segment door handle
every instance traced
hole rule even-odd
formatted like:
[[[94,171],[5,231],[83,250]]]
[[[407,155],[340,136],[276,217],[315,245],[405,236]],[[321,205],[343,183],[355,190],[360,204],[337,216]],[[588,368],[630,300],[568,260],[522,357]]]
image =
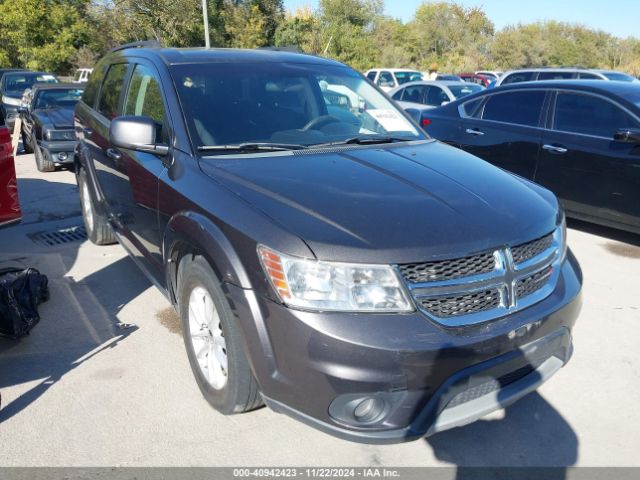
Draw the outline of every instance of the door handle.
[[[93,134],[93,130],[89,128],[83,128],[82,131],[84,135],[88,138],[90,138]]]
[[[541,147],[545,150],[549,151],[550,153],[559,154],[564,154],[568,152],[568,149],[563,147],[556,146],[547,144],[546,144]]]
[[[122,154],[118,151],[112,148],[108,148],[106,151],[106,155],[111,159],[117,162],[117,161],[121,160],[122,156]]]
[[[483,136],[484,134],[485,133],[477,129],[466,129],[466,133],[469,134],[477,136]]]

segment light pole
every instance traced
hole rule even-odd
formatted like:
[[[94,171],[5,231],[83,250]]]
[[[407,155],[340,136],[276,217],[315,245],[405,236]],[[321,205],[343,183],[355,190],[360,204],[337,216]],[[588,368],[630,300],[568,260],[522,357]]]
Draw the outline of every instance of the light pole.
[[[208,21],[208,13],[207,0],[202,0],[203,17],[204,23],[205,45],[206,49],[210,48],[209,26]]]

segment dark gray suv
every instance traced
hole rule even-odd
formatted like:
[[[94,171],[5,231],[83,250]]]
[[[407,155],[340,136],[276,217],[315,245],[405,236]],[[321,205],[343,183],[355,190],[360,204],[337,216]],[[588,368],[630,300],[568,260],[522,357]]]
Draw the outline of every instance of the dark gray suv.
[[[554,195],[539,186],[494,167],[466,153],[431,140],[380,91],[359,74],[337,61],[271,50],[177,50],[135,43],[112,51],[98,63],[74,114],[78,139],[76,171],[86,227],[91,240],[99,245],[118,241],[175,306],[181,318],[187,354],[197,382],[206,399],[220,412],[230,414],[255,409],[264,403],[322,430],[351,440],[382,443],[405,441],[464,424],[513,402],[538,387],[569,360],[572,350],[571,331],[580,309],[581,273],[577,262],[567,247],[564,215]]]

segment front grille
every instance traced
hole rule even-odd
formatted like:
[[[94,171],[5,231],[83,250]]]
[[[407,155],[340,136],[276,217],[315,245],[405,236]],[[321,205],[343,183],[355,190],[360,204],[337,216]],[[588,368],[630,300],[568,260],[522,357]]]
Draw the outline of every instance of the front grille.
[[[421,307],[428,312],[433,315],[440,318],[447,318],[481,312],[497,308],[500,304],[500,294],[498,289],[489,289],[483,291],[457,295],[453,296],[433,297],[420,299]]]
[[[551,275],[552,271],[552,267],[548,267],[543,270],[536,273],[528,277],[518,280],[516,284],[516,295],[518,299],[520,299],[532,294],[544,287]]]
[[[495,319],[533,304],[545,298],[551,291],[548,287],[555,277],[554,270],[559,259],[560,239],[553,233],[513,247],[504,247],[470,256],[455,259],[398,265],[397,269],[421,311],[432,319],[444,325],[453,327],[475,324]]]
[[[452,280],[469,276],[492,272],[495,268],[495,258],[493,252],[486,252],[477,255],[450,260],[437,261],[425,263],[407,264],[399,266],[400,271],[407,282],[414,283],[432,282]]]
[[[493,379],[465,390],[457,395],[447,404],[446,408],[451,408],[475,400],[495,391],[500,390],[501,388],[517,381],[524,377],[533,371],[533,367],[528,365],[517,370],[508,373],[497,379]]]
[[[511,253],[515,264],[519,264],[531,259],[538,255],[549,248],[550,248],[553,242],[553,233],[530,242],[516,246],[511,248]]]

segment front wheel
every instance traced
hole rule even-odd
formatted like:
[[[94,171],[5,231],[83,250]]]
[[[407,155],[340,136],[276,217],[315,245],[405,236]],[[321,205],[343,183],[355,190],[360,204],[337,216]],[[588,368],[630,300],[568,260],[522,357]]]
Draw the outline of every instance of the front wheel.
[[[33,153],[33,149],[29,140],[29,138],[27,134],[24,130],[22,130],[21,135],[22,135],[23,149],[25,153]]]
[[[55,164],[49,160],[46,159],[40,148],[34,139],[32,146],[34,153],[36,164],[38,171],[43,172],[51,172],[55,170]]]
[[[198,385],[206,400],[217,410],[226,415],[245,412],[256,408],[262,405],[262,400],[243,348],[243,339],[234,315],[222,290],[218,278],[203,257],[188,255],[180,261],[178,273],[178,307],[181,320],[184,340],[190,365]]]

